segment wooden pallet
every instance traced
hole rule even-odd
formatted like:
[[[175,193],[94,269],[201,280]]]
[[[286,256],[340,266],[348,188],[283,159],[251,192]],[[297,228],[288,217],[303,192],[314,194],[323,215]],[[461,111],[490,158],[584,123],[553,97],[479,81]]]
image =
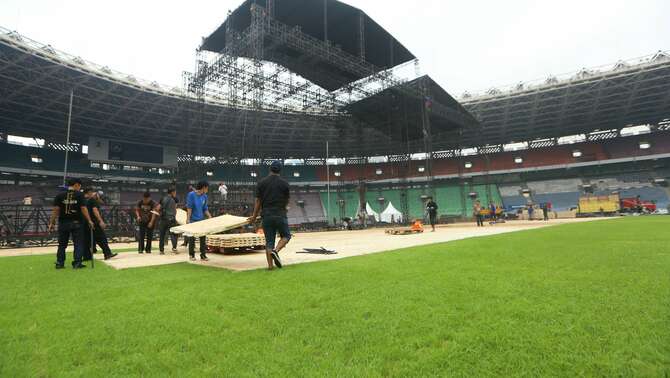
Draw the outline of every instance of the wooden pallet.
[[[249,233],[243,234],[235,234],[213,235],[208,235],[206,241],[208,246],[214,248],[226,249],[235,248],[251,248],[265,246],[266,242],[264,235]]]
[[[394,228],[396,229],[391,229],[385,230],[386,234],[395,235],[406,235],[418,233],[423,233],[423,230],[418,230],[410,228]]]

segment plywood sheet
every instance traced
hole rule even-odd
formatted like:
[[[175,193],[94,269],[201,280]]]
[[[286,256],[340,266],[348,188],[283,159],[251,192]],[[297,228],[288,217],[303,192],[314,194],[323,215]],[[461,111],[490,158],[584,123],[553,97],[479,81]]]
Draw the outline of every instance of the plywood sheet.
[[[200,237],[232,230],[248,224],[247,218],[227,215],[216,217],[202,221],[174,227],[170,229],[171,232],[177,234],[182,234],[189,237]]]
[[[176,220],[178,225],[183,225],[187,224],[187,213],[185,210],[181,209],[177,209],[176,212]]]

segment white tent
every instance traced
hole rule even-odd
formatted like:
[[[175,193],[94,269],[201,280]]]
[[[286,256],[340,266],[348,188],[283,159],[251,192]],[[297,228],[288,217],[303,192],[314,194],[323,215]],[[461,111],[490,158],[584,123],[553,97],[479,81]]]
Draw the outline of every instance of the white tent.
[[[367,216],[374,216],[374,218],[378,223],[380,220],[380,214],[374,211],[368,202],[367,204],[366,202],[366,208]]]
[[[397,223],[402,222],[403,218],[403,217],[402,213],[395,208],[392,203],[389,203],[389,204],[386,209],[382,212],[381,217],[381,221],[387,223],[391,223],[393,222]]]

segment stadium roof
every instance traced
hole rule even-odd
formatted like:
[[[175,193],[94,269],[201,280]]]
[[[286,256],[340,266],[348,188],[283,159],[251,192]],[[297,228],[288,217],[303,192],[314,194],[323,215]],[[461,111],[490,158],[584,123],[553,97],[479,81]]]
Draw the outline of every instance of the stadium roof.
[[[482,126],[477,135],[469,135],[465,141],[471,145],[494,144],[586,133],[597,130],[618,129],[631,125],[656,124],[670,117],[670,55],[665,51],[644,58],[631,61],[621,61],[611,66],[584,70],[561,77],[551,77],[538,83],[520,84],[506,90],[493,88],[485,94],[475,97],[466,94],[460,101],[481,122]]]
[[[415,56],[388,32],[361,10],[335,0],[316,1],[312,0],[274,0],[271,10],[274,19],[289,28],[301,31],[306,38],[300,46],[309,45],[311,39],[318,41],[328,41],[333,48],[339,49],[344,53],[375,66],[377,71],[390,68],[415,59]],[[264,49],[264,59],[282,65],[318,85],[331,91],[335,90],[347,84],[366,77],[360,74],[348,71],[324,57],[315,62],[313,55],[306,61],[296,47],[285,41],[276,41]],[[201,49],[214,52],[222,52],[226,47],[228,28],[236,33],[242,33],[250,27],[252,20],[251,8],[255,5],[268,9],[268,0],[247,0],[229,16],[225,22],[203,41]],[[324,76],[322,72],[329,72]]]
[[[52,142],[64,142],[70,89],[74,88],[73,142],[87,144],[89,136],[132,141],[147,137],[152,143],[179,147],[181,154],[199,154],[222,157],[256,157],[297,158],[324,157],[324,141],[330,141],[331,155],[341,157],[390,155],[406,152],[408,146],[382,129],[364,128],[353,132],[343,121],[327,117],[309,117],[288,113],[262,112],[260,123],[254,123],[255,113],[249,110],[237,109],[209,100],[203,105],[179,90],[136,79],[63,53],[0,27],[0,132],[29,137],[44,138]],[[434,132],[433,147],[434,151],[562,136],[623,127],[632,124],[655,124],[670,117],[670,60],[666,54],[660,53],[641,62],[625,62],[599,72],[589,70],[562,80],[551,80],[543,84],[463,99],[463,106],[479,119],[481,126],[456,138],[449,132]],[[422,152],[421,142],[409,145],[411,151]],[[450,100],[437,99],[448,105]]]

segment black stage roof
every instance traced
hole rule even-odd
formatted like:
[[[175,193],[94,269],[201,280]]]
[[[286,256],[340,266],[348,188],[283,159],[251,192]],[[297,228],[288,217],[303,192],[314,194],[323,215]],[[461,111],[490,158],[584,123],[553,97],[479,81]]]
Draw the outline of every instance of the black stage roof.
[[[369,97],[354,103],[345,108],[349,113],[381,132],[388,134],[398,133],[403,139],[414,140],[423,138],[423,112],[425,107],[430,117],[430,128],[433,136],[445,133],[456,133],[462,130],[472,129],[478,125],[477,121],[461,105],[430,77],[426,75],[406,83],[385,90],[374,96]]]
[[[335,0],[274,0],[274,20],[291,28],[298,26],[303,34],[322,42],[327,39],[332,46],[338,46],[345,53],[360,60],[361,56],[361,43],[364,47],[364,61],[374,66],[378,70],[388,69],[415,59],[415,56],[388,32],[361,10]],[[366,74],[346,72],[325,57],[311,56],[306,62],[303,56],[304,52],[297,51],[288,44],[274,44],[274,48],[264,52],[264,59],[280,64],[320,86],[331,91],[335,90],[347,84],[371,75],[372,71]],[[203,42],[201,49],[219,53],[226,48],[226,29],[229,23],[232,29],[238,33],[245,31],[251,24],[251,8],[254,3],[266,9],[268,0],[247,0],[229,16],[227,20]],[[319,71],[327,71],[332,78],[338,71],[342,76],[335,82],[324,79]]]

